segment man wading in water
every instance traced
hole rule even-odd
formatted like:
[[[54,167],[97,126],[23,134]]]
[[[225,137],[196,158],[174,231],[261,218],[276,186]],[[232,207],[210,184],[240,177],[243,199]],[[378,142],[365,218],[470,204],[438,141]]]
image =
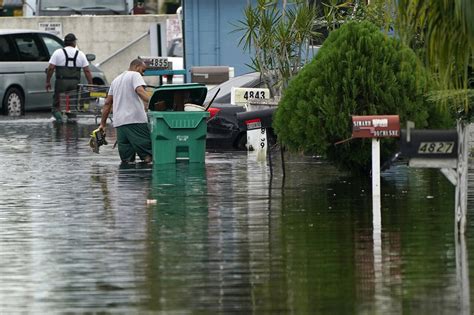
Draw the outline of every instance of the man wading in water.
[[[89,84],[93,83],[91,72],[89,68],[89,63],[84,53],[76,48],[76,43],[77,39],[75,35],[70,33],[65,36],[64,41],[65,47],[56,50],[51,57],[49,61],[49,65],[47,69],[46,86],[48,92],[51,88],[51,78],[54,72],[56,72],[56,79],[54,89],[52,112],[54,117],[58,122],[62,122],[62,116],[60,110],[60,94],[67,92],[76,92],[81,79],[81,69],[82,69]]]
[[[146,112],[148,110],[149,96],[145,90],[146,84],[142,76],[146,68],[145,63],[139,59],[135,59],[130,64],[129,69],[118,76],[111,83],[102,113],[101,123],[99,129],[105,131],[106,123],[111,110],[114,116],[113,124],[117,131],[117,141],[119,154],[123,163],[135,162],[136,153],[146,163],[152,163],[152,148],[150,132],[148,125],[148,120]]]

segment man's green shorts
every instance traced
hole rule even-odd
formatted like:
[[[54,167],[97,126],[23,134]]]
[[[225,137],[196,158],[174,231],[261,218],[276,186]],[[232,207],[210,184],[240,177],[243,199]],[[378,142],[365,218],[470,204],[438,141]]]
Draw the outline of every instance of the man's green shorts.
[[[122,161],[127,162],[134,162],[137,153],[141,160],[145,160],[145,157],[152,156],[152,147],[150,131],[147,123],[136,123],[134,124],[129,124],[120,126],[116,128],[117,132],[117,141],[119,154]]]

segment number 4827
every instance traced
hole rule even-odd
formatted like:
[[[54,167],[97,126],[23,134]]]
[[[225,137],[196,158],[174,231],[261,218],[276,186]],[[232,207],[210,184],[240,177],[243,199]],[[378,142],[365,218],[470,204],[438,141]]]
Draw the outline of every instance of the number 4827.
[[[452,153],[453,151],[454,146],[454,142],[421,142],[418,149],[418,153],[421,154],[443,154]]]

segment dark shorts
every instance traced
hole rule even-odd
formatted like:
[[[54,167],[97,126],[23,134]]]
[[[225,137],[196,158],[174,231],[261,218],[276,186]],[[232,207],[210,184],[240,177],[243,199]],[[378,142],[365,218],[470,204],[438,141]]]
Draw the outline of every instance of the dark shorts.
[[[152,147],[150,131],[147,123],[138,123],[136,124],[129,124],[120,126],[116,128],[117,132],[117,141],[119,154],[122,161],[129,162],[134,162],[137,153],[141,160],[143,160],[148,156],[152,157]]]

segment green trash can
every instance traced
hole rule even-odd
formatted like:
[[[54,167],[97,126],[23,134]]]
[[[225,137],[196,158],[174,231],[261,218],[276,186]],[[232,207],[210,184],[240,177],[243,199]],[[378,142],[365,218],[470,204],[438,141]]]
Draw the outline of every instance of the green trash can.
[[[179,160],[186,160],[192,163],[205,163],[206,138],[207,134],[207,119],[210,114],[206,111],[184,111],[188,102],[196,105],[202,105],[207,93],[207,89],[204,85],[196,84],[183,84],[181,85],[165,85],[158,88],[154,91],[150,99],[149,121],[152,140],[153,156],[153,164],[160,164],[175,163]]]
[[[189,83],[187,84],[169,84],[161,86],[154,90],[150,98],[149,105],[149,111],[184,111],[186,102],[198,105],[202,105],[207,95],[207,88],[205,85],[196,83]]]
[[[207,128],[206,120],[209,116],[209,112],[205,111],[199,112],[175,112],[158,111],[149,113],[153,153],[153,163],[157,164],[176,163],[177,160],[187,160],[190,162],[195,162],[204,163],[205,159]]]

